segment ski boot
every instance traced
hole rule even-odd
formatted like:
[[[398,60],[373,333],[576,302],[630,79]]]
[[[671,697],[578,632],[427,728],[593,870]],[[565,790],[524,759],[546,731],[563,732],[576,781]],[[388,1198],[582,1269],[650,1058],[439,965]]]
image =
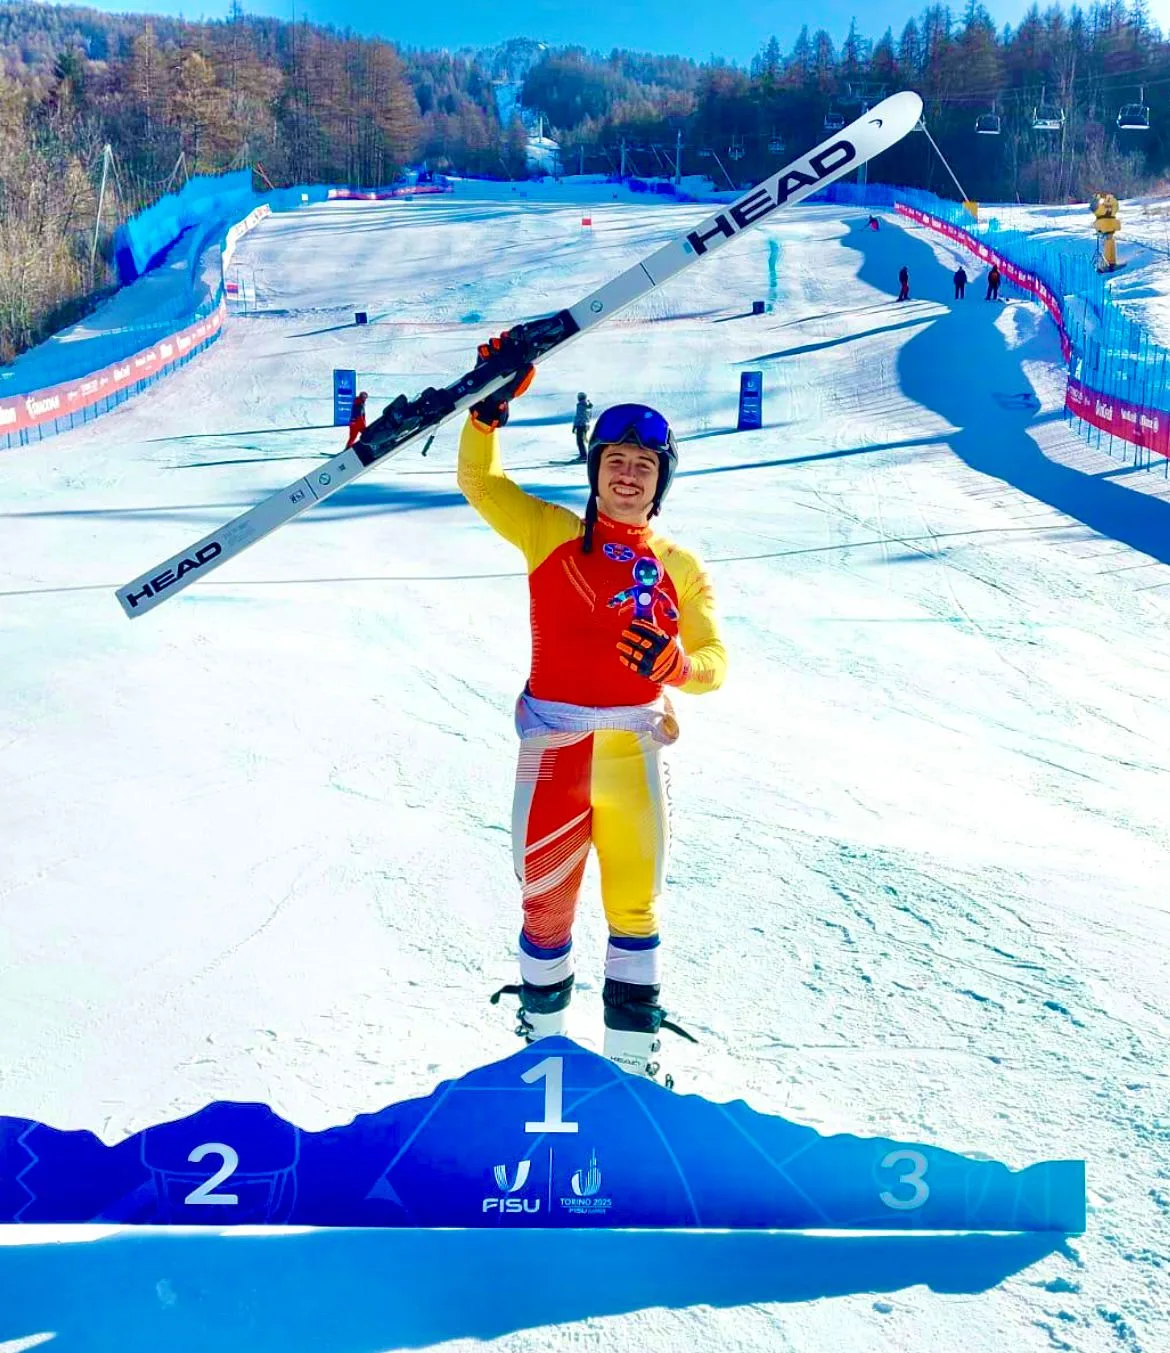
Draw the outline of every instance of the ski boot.
[[[666,1029],[694,1043],[696,1039],[684,1029],[665,1018],[665,1012],[658,1002],[660,986],[629,983],[607,978],[603,990],[605,1033],[603,1055],[631,1074],[657,1080],[661,1069],[660,1063],[652,1058],[661,1048],[659,1031]],[[662,1082],[668,1090],[673,1088],[673,1078],[668,1072]]]
[[[559,983],[549,986],[537,986],[527,983],[505,985],[489,998],[494,1006],[503,995],[519,995],[520,1001],[515,1032],[530,1044],[546,1036],[567,1036],[567,1012],[571,997],[574,978],[570,976]]]

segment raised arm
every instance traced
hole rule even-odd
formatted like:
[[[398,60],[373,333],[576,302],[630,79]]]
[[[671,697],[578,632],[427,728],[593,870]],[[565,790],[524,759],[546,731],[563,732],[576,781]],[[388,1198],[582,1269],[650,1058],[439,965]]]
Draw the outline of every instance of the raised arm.
[[[535,497],[522,489],[504,473],[501,462],[498,429],[486,427],[472,414],[464,427],[460,442],[457,477],[459,487],[471,505],[496,532],[524,553],[531,573],[554,548],[579,533],[579,519],[568,510]]]

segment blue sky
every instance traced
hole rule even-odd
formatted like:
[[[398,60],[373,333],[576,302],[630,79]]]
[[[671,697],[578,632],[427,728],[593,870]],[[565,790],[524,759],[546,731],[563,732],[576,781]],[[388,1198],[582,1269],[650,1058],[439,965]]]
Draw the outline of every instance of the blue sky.
[[[814,28],[824,25],[839,44],[855,14],[863,33],[876,38],[888,24],[897,34],[909,16],[920,12],[923,4],[897,0],[824,0],[816,5],[762,4],[757,0],[591,0],[525,0],[522,5],[490,3],[485,0],[446,0],[442,5],[386,4],[384,0],[353,0],[345,5],[332,0],[243,0],[246,11],[288,18],[295,11],[297,17],[387,38],[401,45],[434,48],[492,45],[511,36],[532,36],[556,45],[574,43],[605,51],[615,46],[662,53],[675,53],[702,59],[714,53],[746,64],[773,33],[787,49],[804,21]],[[160,0],[142,5],[90,0],[99,10],[180,14],[188,18],[224,18],[231,0]],[[991,0],[986,4],[997,24],[1014,23],[1026,12],[1029,0]],[[1149,0],[1151,19],[1170,28],[1170,0]],[[952,0],[952,9],[961,13],[963,0]]]

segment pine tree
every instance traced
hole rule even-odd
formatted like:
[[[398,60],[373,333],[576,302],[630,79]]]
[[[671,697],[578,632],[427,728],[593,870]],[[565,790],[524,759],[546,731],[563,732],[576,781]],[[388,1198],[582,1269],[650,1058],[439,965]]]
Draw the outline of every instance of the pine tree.
[[[904,26],[899,43],[898,52],[898,65],[903,79],[914,83],[923,70],[923,49],[921,35],[915,19],[910,19]]]
[[[841,54],[841,74],[848,80],[857,81],[868,67],[870,55],[870,45],[865,42],[858,31],[855,17],[851,22]]]
[[[777,38],[773,35],[769,40],[760,56],[759,78],[768,90],[775,87],[779,81],[782,73],[783,59]]]
[[[831,92],[836,84],[836,58],[832,39],[825,29],[819,29],[813,37],[813,74],[817,88],[823,93]]]
[[[792,82],[799,87],[806,88],[812,84],[815,63],[813,44],[807,24],[801,27],[788,61],[788,68],[793,78]]]
[[[871,61],[871,70],[876,81],[888,88],[893,86],[898,82],[899,72],[892,31],[888,28],[874,46]]]

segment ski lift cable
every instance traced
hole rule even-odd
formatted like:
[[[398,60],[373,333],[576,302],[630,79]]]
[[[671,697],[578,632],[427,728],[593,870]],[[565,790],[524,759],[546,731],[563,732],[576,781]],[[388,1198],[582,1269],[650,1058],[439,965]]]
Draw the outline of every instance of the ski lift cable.
[[[967,89],[960,93],[923,93],[925,103],[958,104],[986,103],[994,98],[1003,103],[1033,103],[1042,100],[1048,81],[1044,80],[1039,88],[1031,84],[1008,88],[1002,83]],[[1065,81],[1061,85],[1062,93],[1067,94],[1074,89],[1097,84],[1106,92],[1118,93],[1120,89],[1132,88],[1135,81],[1129,77],[1143,77],[1150,71],[1149,64],[1129,71],[1112,72],[1105,77],[1094,74],[1079,75]],[[1170,76],[1155,80],[1146,79],[1146,85],[1170,83]],[[898,85],[905,87],[910,86],[899,80]]]
[[[1144,86],[1152,88],[1170,84],[1170,76],[1146,78],[1151,69],[1148,63],[1140,67],[1101,75],[1091,73],[1073,77],[1064,83],[1063,90],[1066,94],[1075,88],[1097,85],[1103,95],[1119,97],[1124,90],[1132,88],[1135,81],[1127,77],[1143,77]],[[966,90],[959,94],[923,94],[925,103],[962,104],[985,102],[994,96],[1004,103],[1035,104],[1043,93],[1045,85],[1038,91],[1031,85],[1005,89],[1002,85]]]
[[[925,118],[920,118],[918,126],[924,133],[953,181],[960,194],[962,201],[966,202],[970,200],[946,158],[942,153],[926,125]]]

